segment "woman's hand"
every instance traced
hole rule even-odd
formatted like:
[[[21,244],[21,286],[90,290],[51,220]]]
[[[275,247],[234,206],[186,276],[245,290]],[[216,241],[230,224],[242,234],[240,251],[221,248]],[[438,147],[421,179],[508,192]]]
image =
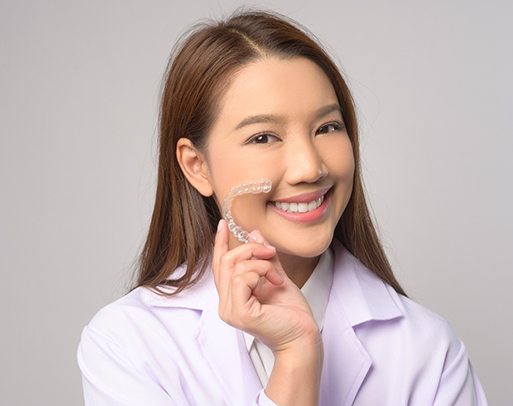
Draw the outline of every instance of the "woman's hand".
[[[228,229],[225,221],[221,219],[216,236],[212,267],[219,298],[219,313],[222,320],[235,327],[253,335],[270,348],[275,356],[274,366],[265,389],[266,394],[275,404],[301,406],[315,406],[318,401],[323,358],[323,348],[320,333],[311,311],[303,295],[296,285],[288,278],[279,261],[275,248],[268,245],[259,232],[253,231],[250,235],[252,242],[228,250]]]
[[[212,268],[219,297],[219,313],[222,320],[235,327],[251,334],[272,349],[274,353],[285,352],[293,348],[299,348],[306,343],[317,344],[320,340],[319,330],[310,309],[303,295],[296,285],[288,278],[279,261],[275,248],[268,245],[258,231],[253,231],[250,235],[253,241],[230,250],[228,248],[228,229],[225,221],[221,219],[215,239]]]

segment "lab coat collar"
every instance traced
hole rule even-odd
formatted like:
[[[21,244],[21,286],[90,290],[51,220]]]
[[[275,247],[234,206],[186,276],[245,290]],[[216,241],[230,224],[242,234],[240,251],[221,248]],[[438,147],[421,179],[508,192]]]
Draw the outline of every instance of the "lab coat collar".
[[[203,310],[209,307],[213,302],[218,300],[217,293],[214,282],[213,274],[209,263],[202,276],[198,279],[194,285],[170,297],[158,294],[148,289],[142,290],[142,299],[149,307],[180,307],[198,310]],[[178,279],[184,275],[186,271],[186,264],[184,263],[178,267],[168,279]],[[176,288],[169,286],[160,285],[159,289],[167,293],[172,293]]]
[[[333,246],[335,254],[334,269],[334,277],[330,302],[336,302],[340,309],[343,309],[349,323],[353,328],[368,321],[384,321],[403,316],[397,293],[367,268],[342,245],[338,240],[333,240]]]

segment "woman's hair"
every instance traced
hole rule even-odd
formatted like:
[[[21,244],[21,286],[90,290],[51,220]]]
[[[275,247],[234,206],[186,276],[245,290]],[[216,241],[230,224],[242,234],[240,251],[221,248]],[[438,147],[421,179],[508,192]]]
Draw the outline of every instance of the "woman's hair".
[[[207,134],[218,112],[218,101],[230,83],[233,74],[254,60],[268,56],[274,56],[285,59],[303,57],[315,62],[326,74],[334,88],[353,149],[355,165],[352,194],[335,230],[335,237],[357,258],[374,273],[400,293],[405,294],[394,276],[372,222],[366,202],[361,176],[358,133],[354,103],[349,90],[337,67],[311,34],[297,23],[282,15],[265,11],[238,11],[225,20],[204,22],[193,27],[192,31],[176,45],[166,71],[160,115],[158,178],[155,204],[147,238],[139,259],[136,285],[149,287],[161,294],[176,294],[197,281],[205,271],[210,257],[216,228],[221,216],[214,197],[203,197],[186,179],[176,159],[176,145],[179,138],[186,137],[200,150],[205,149]],[[177,277],[169,278],[177,267],[186,262],[186,272]],[[167,293],[158,288],[165,285],[174,287],[173,293]]]

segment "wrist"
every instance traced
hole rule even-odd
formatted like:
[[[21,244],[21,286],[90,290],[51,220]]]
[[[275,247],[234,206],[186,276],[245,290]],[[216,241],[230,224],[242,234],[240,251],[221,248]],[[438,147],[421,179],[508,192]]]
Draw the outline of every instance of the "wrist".
[[[314,334],[303,336],[289,343],[285,346],[274,350],[275,362],[291,366],[301,366],[305,364],[312,365],[319,364],[317,365],[322,365],[323,359],[323,346],[322,337],[318,331]]]
[[[285,344],[273,348],[273,350],[275,357],[284,354],[295,354],[304,352],[311,353],[316,353],[322,350],[323,345],[322,338],[321,334],[316,325],[314,329],[313,327],[310,331],[305,331],[299,336],[291,340]]]
[[[282,405],[314,405],[318,404],[323,358],[323,349],[322,340],[320,336],[316,337],[306,337],[296,340],[285,348],[275,351],[275,363],[267,385],[265,389],[266,395],[277,404]]]

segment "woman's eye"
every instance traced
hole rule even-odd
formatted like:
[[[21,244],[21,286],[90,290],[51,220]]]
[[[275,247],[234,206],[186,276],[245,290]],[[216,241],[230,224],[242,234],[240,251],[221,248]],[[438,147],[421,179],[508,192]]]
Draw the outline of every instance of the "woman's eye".
[[[320,127],[317,132],[319,134],[324,134],[332,132],[341,130],[343,127],[340,123],[334,122],[332,123],[326,124]]]
[[[258,134],[251,138],[248,142],[248,143],[259,144],[264,144],[275,141],[278,138],[270,134],[265,133],[261,134]]]

